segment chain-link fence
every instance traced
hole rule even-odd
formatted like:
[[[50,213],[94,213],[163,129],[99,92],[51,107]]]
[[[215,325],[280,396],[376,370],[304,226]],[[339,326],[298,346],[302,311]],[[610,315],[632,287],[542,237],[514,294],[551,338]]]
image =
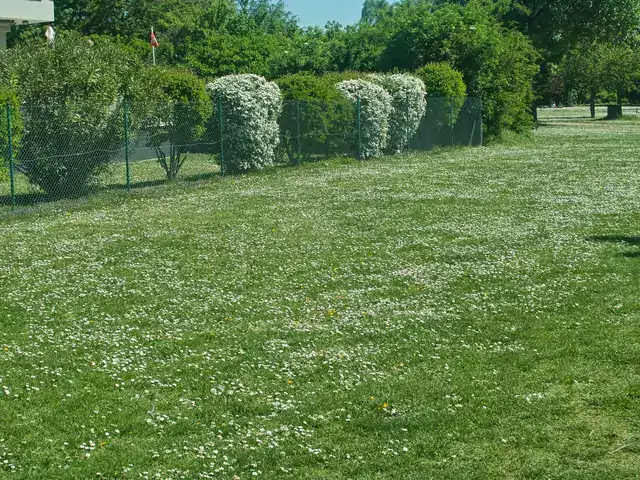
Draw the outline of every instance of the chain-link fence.
[[[187,104],[140,104],[94,105],[78,102],[63,104],[25,105],[18,109],[8,106],[0,130],[0,212],[65,198],[85,196],[92,193],[134,189],[176,181],[190,182],[225,174],[224,151],[229,148],[229,132],[225,132],[225,113],[215,101],[213,111],[205,114]],[[280,144],[277,154],[277,164],[296,164],[319,161],[338,156],[359,158],[363,147],[359,106],[347,102],[285,101],[279,118]],[[459,99],[429,98],[425,115],[406,150],[426,150],[439,146],[482,146],[482,103],[474,98]]]

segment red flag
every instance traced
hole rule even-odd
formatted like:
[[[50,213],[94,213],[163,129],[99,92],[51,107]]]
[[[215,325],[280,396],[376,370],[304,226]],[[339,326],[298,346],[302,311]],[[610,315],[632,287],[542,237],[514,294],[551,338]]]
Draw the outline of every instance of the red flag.
[[[150,45],[153,47],[159,47],[159,44],[154,33],[152,31],[150,38]]]

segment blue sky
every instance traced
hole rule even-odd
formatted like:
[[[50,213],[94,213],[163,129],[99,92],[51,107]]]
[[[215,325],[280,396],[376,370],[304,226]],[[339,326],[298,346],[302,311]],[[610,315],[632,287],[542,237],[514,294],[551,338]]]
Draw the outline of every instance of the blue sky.
[[[348,24],[353,23],[359,19],[362,10],[363,0],[284,0],[289,10],[299,17],[301,25],[306,26],[314,26],[312,25],[324,26],[328,21],[333,20],[338,21],[343,24]]]

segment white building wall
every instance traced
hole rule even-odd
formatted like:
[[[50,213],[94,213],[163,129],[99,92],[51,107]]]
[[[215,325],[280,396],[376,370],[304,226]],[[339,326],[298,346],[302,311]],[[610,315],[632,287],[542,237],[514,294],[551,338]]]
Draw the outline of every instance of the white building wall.
[[[11,21],[17,24],[30,23],[49,23],[54,21],[54,4],[52,0],[0,0],[0,21]]]
[[[10,31],[11,25],[16,25],[38,23],[50,23],[54,21],[54,5],[53,0],[0,0],[0,49],[6,48],[6,34]]]

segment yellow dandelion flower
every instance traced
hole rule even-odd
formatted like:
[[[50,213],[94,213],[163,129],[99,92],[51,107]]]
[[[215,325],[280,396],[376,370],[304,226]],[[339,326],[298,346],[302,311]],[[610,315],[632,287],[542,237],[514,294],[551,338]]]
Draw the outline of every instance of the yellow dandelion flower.
[[[382,404],[382,408],[384,409],[388,408],[389,404],[386,402]]]
[[[292,385],[294,383],[293,380],[290,379],[286,382],[290,385]]]

